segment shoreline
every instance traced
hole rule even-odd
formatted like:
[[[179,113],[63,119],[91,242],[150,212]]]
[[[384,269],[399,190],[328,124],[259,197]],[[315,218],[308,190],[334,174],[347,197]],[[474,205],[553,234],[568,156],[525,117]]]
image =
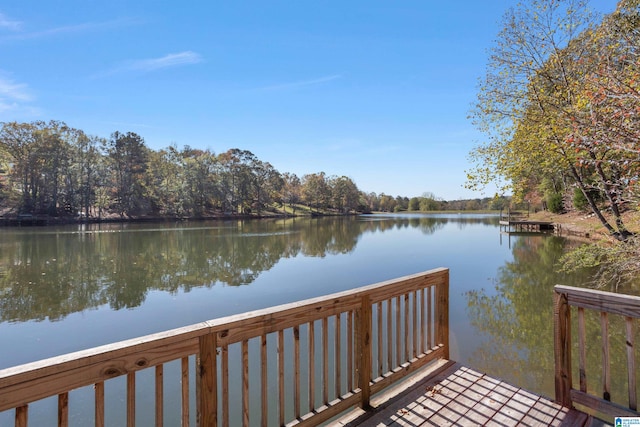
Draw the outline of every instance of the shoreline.
[[[313,212],[315,213],[291,214],[287,213],[253,214],[218,214],[194,217],[153,216],[135,217],[121,217],[116,215],[112,215],[100,218],[56,217],[45,215],[30,215],[8,216],[0,217],[0,228],[5,227],[37,227],[63,225],[73,225],[111,223],[160,223],[165,222],[208,221],[251,220],[293,218],[348,216],[359,215],[359,213],[353,213]]]
[[[581,212],[571,212],[560,214],[554,214],[547,211],[541,211],[530,215],[529,218],[533,220],[548,221],[553,223],[559,226],[561,236],[581,238],[593,243],[611,244],[617,241],[606,229],[600,222],[594,214]],[[640,213],[633,211],[627,211],[622,215],[626,226],[632,232],[637,233],[640,229]],[[606,219],[613,222],[611,216],[607,214]]]

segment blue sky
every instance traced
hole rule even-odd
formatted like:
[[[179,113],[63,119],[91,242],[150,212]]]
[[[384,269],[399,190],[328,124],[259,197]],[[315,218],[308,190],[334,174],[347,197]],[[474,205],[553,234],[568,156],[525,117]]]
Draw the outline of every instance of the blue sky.
[[[483,139],[467,118],[486,64],[487,52],[496,37],[503,12],[516,2],[511,0],[435,1],[333,1],[192,1],[4,0],[0,5],[0,121],[61,120],[92,135],[107,137],[114,131],[137,133],[155,150],[172,145],[212,149],[216,154],[234,148],[249,150],[281,171],[302,175],[317,172],[351,177],[362,191],[412,197],[428,192],[447,200],[492,196],[491,188],[484,195],[464,189],[468,152]],[[610,12],[615,8],[616,0],[598,0],[599,11]]]

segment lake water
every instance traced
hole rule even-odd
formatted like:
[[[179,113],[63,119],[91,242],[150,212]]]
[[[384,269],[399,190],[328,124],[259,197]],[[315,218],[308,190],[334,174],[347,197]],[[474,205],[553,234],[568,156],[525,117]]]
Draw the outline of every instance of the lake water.
[[[500,234],[496,215],[418,214],[398,214],[329,218],[296,218],[267,220],[169,223],[165,224],[110,224],[0,230],[0,369],[27,362],[220,317],[345,290],[439,267],[450,268],[451,359],[544,395],[553,396],[553,358],[552,289],[555,284],[581,286],[588,276],[557,274],[556,260],[573,244],[561,237],[535,234],[517,236]]]

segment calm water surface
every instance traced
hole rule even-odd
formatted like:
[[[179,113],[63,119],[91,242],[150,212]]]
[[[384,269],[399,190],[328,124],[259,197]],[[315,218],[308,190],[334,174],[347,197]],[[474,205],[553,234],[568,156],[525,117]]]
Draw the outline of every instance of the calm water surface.
[[[507,236],[499,233],[497,215],[409,214],[334,218],[172,223],[159,225],[111,224],[50,228],[2,229],[0,234],[0,368],[242,312],[335,292],[440,267],[450,268],[450,311],[452,359],[544,395],[553,396],[553,358],[552,289],[554,284],[583,285],[586,275],[559,275],[555,263],[571,243],[563,238],[546,235]]]

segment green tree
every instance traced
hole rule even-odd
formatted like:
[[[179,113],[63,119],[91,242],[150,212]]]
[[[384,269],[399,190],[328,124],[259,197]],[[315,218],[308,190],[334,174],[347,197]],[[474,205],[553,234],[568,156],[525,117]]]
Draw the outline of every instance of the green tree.
[[[69,175],[70,153],[70,147],[66,139],[68,128],[64,123],[51,121],[45,126],[37,131],[38,147],[37,155],[39,159],[40,168],[41,188],[38,204],[39,210],[54,216],[58,216],[59,201],[62,184]]]
[[[508,208],[509,206],[509,202],[510,202],[508,198],[504,196],[501,196],[496,193],[492,199],[491,200],[489,208],[493,210],[503,210]]]
[[[54,215],[58,215],[59,202],[63,191],[63,183],[68,182],[72,153],[67,139],[70,130],[64,123],[55,121],[48,122],[38,121],[30,123],[21,123],[13,122],[3,123],[0,132],[0,148],[11,157],[12,166],[10,173],[11,178],[22,198],[19,210],[23,212],[43,212]]]
[[[182,198],[184,186],[184,172],[181,164],[179,160],[179,151],[172,146],[165,150],[155,151],[150,150],[148,160],[148,169],[146,174],[147,180],[148,196],[151,207],[151,213],[158,215],[169,215],[179,217],[185,213],[184,206],[184,199]]]
[[[346,213],[356,210],[359,204],[360,192],[353,180],[345,176],[333,177],[328,181],[331,188],[331,202],[332,206],[341,212]]]
[[[250,162],[250,167],[252,190],[252,200],[251,207],[256,210],[257,214],[260,215],[265,206],[271,203],[279,190],[283,184],[280,174],[270,163],[262,161],[254,157]]]
[[[25,212],[33,212],[35,208],[35,201],[38,195],[40,183],[39,177],[40,173],[37,160],[38,158],[37,154],[38,146],[37,130],[43,127],[43,122],[24,123],[10,122],[2,123],[2,128],[0,131],[0,145],[10,158],[10,162],[11,166],[9,174],[11,181],[17,188],[22,197],[18,210]]]
[[[394,212],[397,202],[392,196],[381,193],[379,196],[379,210],[385,212]]]
[[[76,182],[76,196],[73,201],[77,201],[78,208],[77,211],[86,217],[91,215],[92,208],[96,202],[96,194],[98,187],[102,184],[99,179],[101,166],[103,163],[103,158],[100,152],[100,146],[105,146],[105,141],[98,137],[86,135],[83,131],[77,129],[73,129],[71,138],[73,139],[72,146],[75,152],[73,158],[74,173]]]
[[[408,210],[411,211],[419,211],[420,209],[420,199],[417,197],[412,197],[409,201]]]
[[[308,206],[317,210],[324,209],[328,207],[331,194],[331,190],[324,172],[309,174],[302,177],[302,196],[303,200]]]
[[[437,198],[433,193],[425,192],[420,199],[420,211],[434,211],[439,210],[440,206],[440,202]]]
[[[257,160],[254,154],[249,151],[235,148],[219,155],[218,159],[220,178],[220,188],[223,196],[225,209],[233,213],[243,212],[245,208],[250,208],[251,204],[250,197],[252,182],[251,164]]]
[[[298,176],[294,174],[290,173],[283,173],[282,176],[283,184],[281,188],[280,195],[280,200],[283,205],[287,205],[291,208],[294,215],[295,215],[295,208],[296,204],[300,203],[302,190],[301,187],[301,182]]]
[[[107,151],[113,170],[114,197],[117,210],[121,217],[143,213],[146,206],[144,182],[148,166],[148,150],[142,137],[132,132],[122,133],[116,131],[111,135],[111,139],[107,143]]]

